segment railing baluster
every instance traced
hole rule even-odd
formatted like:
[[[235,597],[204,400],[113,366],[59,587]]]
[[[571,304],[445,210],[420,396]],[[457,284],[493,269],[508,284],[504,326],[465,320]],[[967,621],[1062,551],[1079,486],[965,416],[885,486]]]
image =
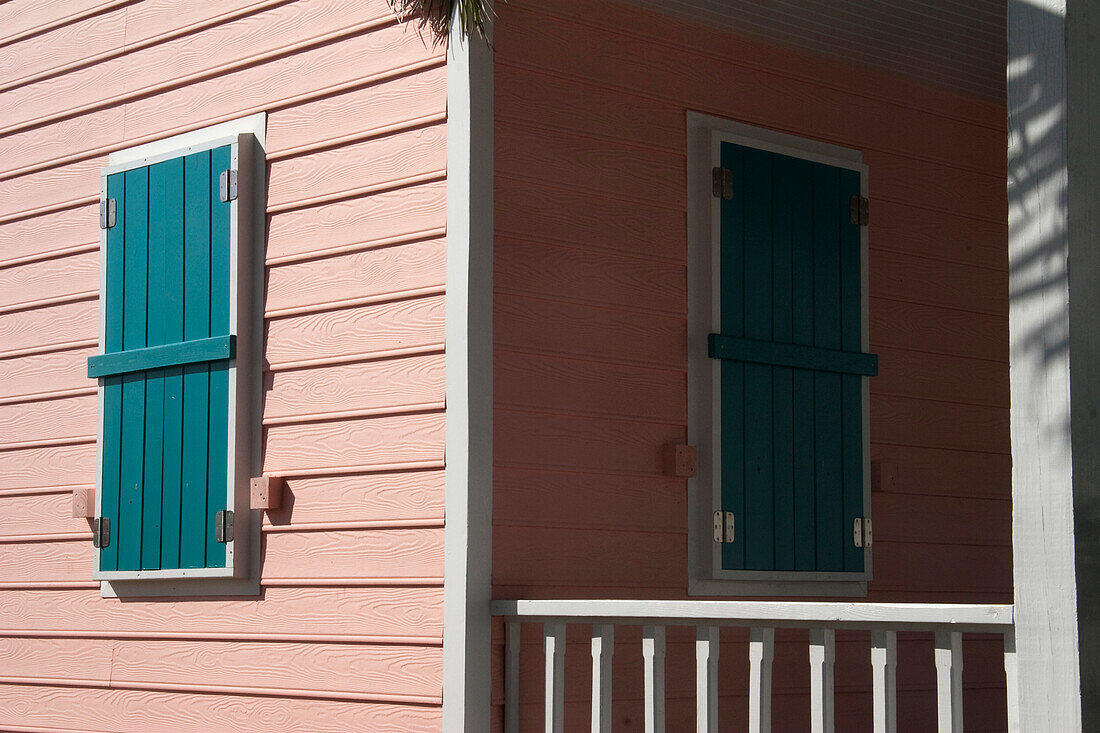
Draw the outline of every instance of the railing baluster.
[[[897,657],[896,632],[891,630],[883,631],[877,630],[872,632],[871,662],[873,670],[873,711],[874,733],[896,733],[897,723],[896,700],[896,663]]]
[[[811,669],[811,733],[834,733],[834,709],[835,705],[833,668],[835,657],[835,631],[831,629],[822,629],[816,628],[810,630],[809,656]]]
[[[665,649],[665,630],[663,626],[645,625],[643,629],[642,640],[642,647],[644,662],[644,701],[645,733],[665,733],[665,688],[664,671]]]
[[[565,636],[566,624],[558,622],[544,624],[545,672],[545,733],[564,733],[564,656],[566,640]]]
[[[962,632],[935,632],[935,660],[937,672],[938,733],[962,733],[963,727],[962,669],[963,665]]]
[[[696,692],[697,714],[697,733],[717,733],[717,707],[718,701],[717,682],[718,662],[720,650],[720,639],[719,628],[715,626],[697,626],[696,634],[697,688]]]
[[[592,661],[592,710],[591,727],[592,733],[611,733],[611,720],[612,698],[611,691],[614,644],[614,626],[610,624],[595,624],[593,628],[591,643]]]
[[[750,666],[749,689],[749,733],[771,733],[772,669],[774,654],[774,628],[750,628],[749,655]]]
[[[1007,727],[1008,733],[1020,733],[1019,686],[1016,646],[1016,638],[1014,628],[1004,633],[1004,664],[1006,675]]]
[[[507,622],[506,627],[505,689],[505,733],[519,733],[519,658],[521,642],[521,624],[517,622]]]

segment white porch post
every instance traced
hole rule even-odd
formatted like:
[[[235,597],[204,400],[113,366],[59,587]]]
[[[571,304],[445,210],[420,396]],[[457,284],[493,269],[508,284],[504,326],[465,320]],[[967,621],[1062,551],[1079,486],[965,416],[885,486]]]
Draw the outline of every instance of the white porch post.
[[[446,426],[443,687],[442,730],[475,733],[490,730],[492,423],[492,261],[493,239],[493,58],[490,48],[481,38],[462,39],[456,31],[451,37],[447,57],[447,151],[446,378]]]
[[[1097,648],[1093,642],[1079,655],[1079,620],[1082,640],[1095,638],[1095,614],[1078,614],[1079,603],[1094,607],[1097,597],[1097,500],[1100,390],[1095,383],[1100,346],[1096,328],[1100,291],[1097,245],[1096,167],[1100,146],[1089,141],[1090,111],[1100,102],[1095,77],[1096,49],[1089,49],[1088,35],[1097,31],[1092,0],[1070,0],[1069,24],[1065,0],[1008,0],[1007,96],[1010,302],[1009,306],[1015,622],[1015,660],[1019,730],[1082,731],[1082,691],[1085,695],[1086,730],[1095,729],[1098,722],[1096,664]],[[1081,659],[1088,677],[1082,686]],[[1073,277],[1068,269],[1072,251]]]

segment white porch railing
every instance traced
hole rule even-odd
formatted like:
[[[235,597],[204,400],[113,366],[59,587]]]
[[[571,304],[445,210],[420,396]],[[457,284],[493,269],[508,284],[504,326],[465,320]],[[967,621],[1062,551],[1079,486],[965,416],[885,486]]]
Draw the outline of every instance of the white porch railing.
[[[665,626],[691,626],[696,628],[696,732],[715,733],[718,729],[717,663],[719,655],[719,626],[749,627],[749,733],[765,733],[771,730],[771,676],[775,628],[809,629],[811,732],[834,733],[833,669],[835,633],[839,628],[871,631],[870,656],[873,681],[873,716],[875,733],[896,732],[896,636],[899,631],[934,631],[939,733],[962,732],[962,633],[1004,633],[1009,731],[1017,731],[1015,644],[1012,605],[990,605],[711,601],[555,600],[493,601],[492,613],[506,619],[505,700],[505,733],[519,733],[519,680],[520,624],[543,623],[545,652],[545,733],[563,733],[565,624],[592,625],[592,704],[591,729],[595,733],[611,731],[611,687],[614,629],[618,625],[641,626],[644,673],[644,716],[646,733],[665,733],[664,690]]]

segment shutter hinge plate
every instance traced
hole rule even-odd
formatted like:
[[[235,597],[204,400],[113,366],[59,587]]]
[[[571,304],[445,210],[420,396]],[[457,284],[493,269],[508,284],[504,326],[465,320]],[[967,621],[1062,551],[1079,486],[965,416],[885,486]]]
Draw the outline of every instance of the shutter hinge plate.
[[[864,226],[868,225],[869,219],[869,202],[868,198],[859,196],[852,196],[850,200],[850,223],[860,226]]]
[[[114,227],[116,222],[116,199],[112,198],[107,198],[100,201],[100,229],[108,229]]]
[[[716,511],[713,516],[713,538],[715,543],[730,543],[734,542],[735,531],[735,518],[734,513],[730,512]]]
[[[856,517],[853,523],[853,540],[854,546],[858,548],[872,547],[872,523],[870,518]]]
[[[720,167],[714,167],[712,170],[712,193],[715,198],[720,198],[726,200],[732,200],[733,196],[733,173],[731,169]]]
[[[228,202],[237,199],[238,193],[237,170],[232,169],[221,172],[219,183],[219,194],[221,202]]]
[[[233,511],[227,510],[221,510],[216,513],[215,534],[216,541],[220,543],[227,543],[233,541]]]
[[[110,520],[107,516],[93,519],[93,548],[100,549],[108,547],[110,543]]]

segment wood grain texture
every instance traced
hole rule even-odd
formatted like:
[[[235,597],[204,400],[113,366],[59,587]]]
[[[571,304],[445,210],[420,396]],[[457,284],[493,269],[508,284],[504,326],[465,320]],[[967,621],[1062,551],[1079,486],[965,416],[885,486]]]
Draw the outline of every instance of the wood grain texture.
[[[75,349],[25,356],[0,358],[0,398],[12,397],[50,391],[95,387],[95,382],[86,377],[87,358],[96,353],[96,347],[82,347]]]
[[[107,106],[115,100],[123,100],[138,90],[165,84],[169,81],[236,62],[244,62],[283,47],[372,18],[384,17],[388,10],[384,4],[376,1],[350,4],[342,0],[305,0],[279,6],[214,27],[193,36],[179,38],[71,72],[59,78],[34,83],[9,91],[6,95],[16,113],[5,120],[5,129],[18,128],[44,118],[64,115],[68,111],[93,103]]]
[[[1003,408],[959,404],[881,395],[871,402],[871,438],[874,442],[992,453],[1008,454],[1008,414]]]
[[[589,306],[535,298],[500,294],[494,300],[494,342],[499,346],[514,350],[543,352],[680,369],[686,368],[686,320],[681,317],[665,317],[625,310],[602,309]]]
[[[277,475],[282,471],[298,472],[373,465],[382,466],[412,462],[442,461],[444,445],[444,415],[439,412],[419,414],[386,416],[300,425],[277,425],[266,428],[263,471]]]
[[[21,258],[38,256],[80,245],[98,245],[99,239],[98,216],[98,203],[67,209],[48,214],[6,222],[0,228],[0,251],[4,262]]]
[[[0,636],[0,660],[5,678],[28,678],[45,677],[84,681],[106,685],[111,678],[112,666],[112,650],[110,642],[91,642],[81,639],[53,638],[9,638]]]
[[[871,393],[945,401],[1004,408],[1008,406],[1008,376],[1003,364],[999,362],[905,350],[888,347],[876,347],[875,351],[879,356],[879,374],[871,383]]]
[[[68,304],[62,304],[9,312],[0,314],[0,358],[4,357],[4,352],[22,350],[98,338],[98,300],[91,300]]]
[[[987,315],[922,304],[906,303],[880,298],[871,298],[868,311],[870,338],[872,350],[880,345],[947,355],[986,359],[1008,365],[1007,315]]]
[[[440,730],[440,712],[438,707],[325,700],[295,699],[264,696],[241,696],[152,690],[115,690],[75,687],[0,685],[0,725],[60,727],[92,733],[145,733],[154,730],[200,733],[229,728],[240,733],[268,733],[273,730],[325,733],[341,733],[366,729],[407,731],[411,733],[428,733]]]
[[[494,455],[497,463],[560,468],[591,469],[652,475],[663,474],[662,446],[683,441],[687,437],[684,426],[580,416],[522,412],[498,408],[494,415]]]
[[[125,640],[101,645],[115,647],[110,673],[113,684],[193,684],[197,679],[211,685],[293,689],[328,692],[335,698],[346,692],[364,694],[441,696],[442,649],[438,647],[413,647],[396,645],[293,643],[157,641],[150,640],[134,641]],[[82,640],[85,646],[97,646],[90,640]],[[281,664],[271,664],[272,658],[281,660]]]
[[[426,288],[442,287],[445,281],[446,247],[444,239],[433,239],[394,246],[374,249],[269,268],[267,278],[268,295],[265,309],[270,312],[286,308],[321,305],[335,301],[379,296]]]
[[[535,524],[545,527],[560,526],[591,529],[595,531],[628,530],[687,533],[687,501],[686,480],[667,476],[622,475],[571,471],[549,471],[539,467],[530,468],[498,466],[494,472],[495,488],[493,514],[495,526],[524,526]],[[560,500],[565,494],[571,497],[569,502]]]
[[[918,543],[967,544],[995,547],[1011,546],[1011,503],[1007,497],[993,499],[905,494],[877,492],[872,497],[875,540]]]
[[[579,247],[562,246],[547,242],[531,242],[509,236],[497,236],[494,245],[495,259],[499,266],[494,271],[494,287],[497,292],[534,295],[602,305],[635,309],[642,308],[677,315],[684,313],[687,294],[686,268],[681,265]]]
[[[227,13],[239,12],[257,4],[257,0],[236,0],[230,3],[216,3],[205,0],[185,3],[181,0],[157,0],[132,7],[123,6],[60,26],[13,46],[0,48],[0,81],[7,83],[52,70],[99,58],[112,52],[119,53],[136,46],[150,43],[194,24],[207,23]]]
[[[269,260],[308,257],[310,253],[325,252],[341,248],[369,248],[372,244],[429,230],[445,228],[445,184],[440,180],[326,203],[318,206],[280,212],[270,217],[267,256]]]
[[[868,279],[871,294],[880,297],[954,308],[991,315],[1003,315],[1008,296],[1008,275],[987,266],[983,267],[875,249],[870,259]]]
[[[112,150],[134,140],[165,136],[165,116],[170,114],[174,124],[169,129],[192,128],[251,112],[285,107],[321,96],[326,89],[338,89],[394,74],[392,70],[432,62],[440,55],[398,26],[387,26],[368,33],[359,33],[338,42],[321,45],[172,88],[116,106],[103,108],[5,136],[0,142],[0,151],[5,159],[4,170],[18,170],[88,156],[90,151]],[[317,129],[317,140],[327,137],[323,130]],[[364,130],[370,127],[369,120],[363,120]],[[124,111],[126,124],[121,126]]]
[[[446,110],[446,79],[445,66],[440,66],[376,83],[273,112],[269,118],[271,129],[267,139],[268,149],[277,155],[289,149],[312,144],[322,140],[360,134],[366,129],[377,128],[430,115],[442,113]]]
[[[9,404],[0,404],[0,449],[9,444],[77,437],[84,438],[94,438],[97,430],[97,412],[98,404],[96,394],[68,398]]]
[[[336,588],[314,587],[271,587],[255,598],[161,599],[154,603],[126,603],[100,597],[98,590],[5,590],[0,596],[0,628],[37,630],[64,635],[66,630],[98,631],[107,636],[124,632],[171,635],[178,634],[249,637],[256,634],[352,635],[405,636],[440,636],[442,632],[442,589],[437,587],[358,587]]]
[[[555,60],[551,63],[531,64],[526,53],[522,59],[505,54],[494,78],[497,103],[508,120],[537,120],[542,124],[593,136],[629,139],[637,144],[677,151],[682,148],[685,131],[682,98],[685,92],[710,107],[730,107],[735,95],[746,122],[777,117],[776,110],[782,109],[784,128],[832,141],[859,136],[864,149],[894,151],[904,139],[906,153],[944,165],[1003,173],[1003,132],[902,104],[894,106],[898,114],[889,115],[880,100],[868,99],[864,89],[829,88],[812,79],[794,79],[758,68],[745,74],[743,58],[729,52],[727,44],[719,60],[690,49],[662,47],[663,57],[643,62],[664,67],[659,78],[666,86],[647,84],[633,75],[619,74],[611,78],[588,59]],[[704,71],[704,78],[681,78],[675,86],[667,75],[677,64]],[[529,30],[521,26],[519,32],[536,44],[535,54],[551,54],[546,38],[527,37]],[[725,70],[727,74],[719,89],[708,85]],[[645,44],[629,37],[618,42]],[[568,32],[592,33],[574,26]],[[562,21],[555,19],[548,22],[553,28]],[[845,113],[822,113],[832,108]],[[796,110],[789,100],[800,100]],[[584,73],[579,80],[573,73]]]
[[[72,497],[71,491],[62,490],[56,493],[27,495],[0,496],[0,538],[16,535],[36,535],[56,533],[88,533],[90,529],[88,521],[83,518],[75,518],[71,517]]]
[[[437,578],[443,575],[443,528],[405,529],[271,533],[265,534],[263,579],[306,578]]]
[[[680,263],[686,262],[686,236],[683,213],[672,208],[623,206],[614,199],[592,192],[575,190],[570,186],[553,186],[539,180],[519,180],[498,169],[495,173],[494,199],[495,203],[494,222],[497,233],[529,238],[536,234],[539,240],[579,246],[587,250],[623,252],[629,254],[642,253]]]
[[[63,445],[0,451],[0,489],[11,489],[31,487],[52,487],[95,484],[95,444],[92,442],[72,445]]]
[[[283,508],[266,512],[266,523],[281,527],[317,523],[330,523],[422,519],[435,519],[443,516],[444,493],[443,488],[444,473],[440,469],[404,472],[390,472],[374,474],[324,477],[287,478],[283,502]]]
[[[12,178],[0,179],[0,217],[10,217],[28,211],[75,202],[84,203],[83,198],[98,196],[99,190],[99,170],[107,164],[107,156],[98,156],[69,164]]]
[[[354,190],[370,186],[375,187],[414,176],[445,170],[445,127],[440,124],[390,135],[359,143],[274,162],[270,167],[268,201],[268,207],[282,208],[298,202]]]
[[[274,368],[284,363],[327,357],[370,354],[376,352],[443,343],[443,297],[426,297],[273,320],[267,324],[266,357]]]
[[[389,407],[443,402],[445,387],[445,368],[443,354],[436,354],[388,360],[381,360],[276,372],[269,375],[264,400],[264,419],[277,418],[281,420],[294,416],[304,416],[352,410],[379,410]]]
[[[494,557],[493,584],[535,587],[561,585],[596,588],[616,595],[617,589],[686,588],[687,543],[684,535],[669,533],[647,533],[630,531],[598,532],[560,528],[530,527],[515,528],[495,526],[492,541],[510,549],[506,556],[498,554]]]
[[[1011,457],[1005,453],[978,453],[959,450],[871,443],[871,460],[891,462],[897,466],[897,479],[894,490],[906,493],[920,493],[937,496],[986,497],[1008,499],[1011,495],[1010,489]]]
[[[686,182],[683,155],[650,150],[644,154],[620,141],[595,140],[575,135],[565,134],[532,124],[519,125],[498,119],[494,132],[494,150],[497,169],[507,177],[532,178],[585,191],[591,190],[656,206],[667,206],[682,210],[686,205]],[[533,135],[539,139],[539,145],[528,144]]]
[[[99,284],[99,251],[90,251],[54,259],[9,267],[0,269],[0,309],[32,301],[54,298],[98,290]]]
[[[654,421],[681,425],[686,423],[686,379],[682,372],[663,369],[655,369],[501,350],[497,350],[494,361],[495,403],[502,408],[538,411],[568,411],[573,413],[603,415]]]
[[[70,19],[103,10],[119,4],[118,0],[60,0],[47,4],[38,3],[33,0],[11,0],[0,6],[0,25],[4,30],[2,38],[6,40],[30,32],[64,23]]]
[[[40,581],[74,581],[87,580],[93,567],[94,550],[88,541],[71,540],[52,542],[0,543],[0,566],[4,567],[3,582],[33,583]]]

